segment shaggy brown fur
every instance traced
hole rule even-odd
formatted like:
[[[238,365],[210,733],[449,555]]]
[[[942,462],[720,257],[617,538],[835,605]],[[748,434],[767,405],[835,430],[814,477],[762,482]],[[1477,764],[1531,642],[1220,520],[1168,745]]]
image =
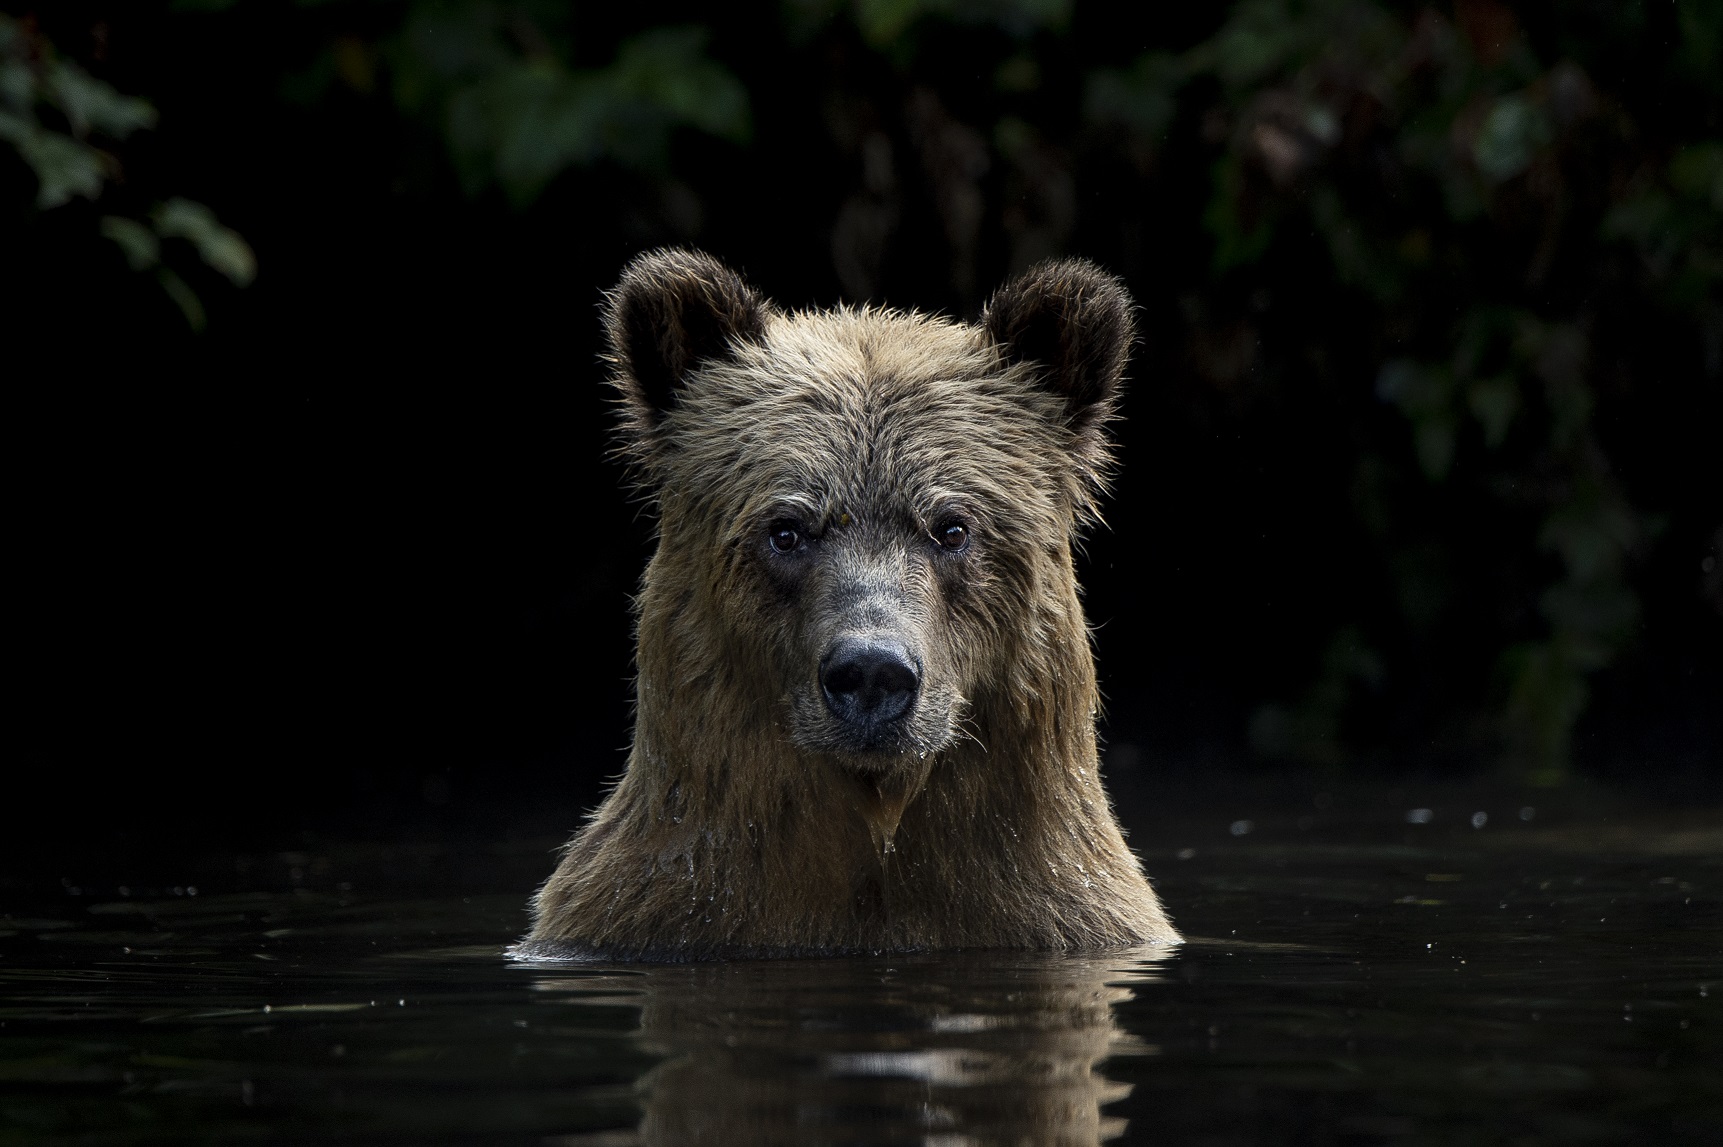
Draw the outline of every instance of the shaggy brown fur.
[[[629,454],[658,509],[660,542],[639,596],[638,713],[627,774],[576,837],[535,903],[535,923],[521,953],[661,960],[969,947],[1082,949],[1178,939],[1118,830],[1096,768],[1096,677],[1071,557],[1077,530],[1095,519],[1111,455],[1106,433],[1132,336],[1130,301],[1117,280],[1078,260],[1044,264],[998,292],[980,326],[873,308],[782,314],[724,267],[698,253],[665,250],[636,259],[610,297],[606,314]],[[832,702],[826,666],[847,641],[893,651],[916,681],[902,718],[857,723]]]

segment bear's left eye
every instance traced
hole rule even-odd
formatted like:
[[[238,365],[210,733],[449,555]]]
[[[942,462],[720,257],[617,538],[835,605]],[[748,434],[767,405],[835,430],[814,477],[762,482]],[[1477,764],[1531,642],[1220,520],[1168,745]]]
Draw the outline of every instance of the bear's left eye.
[[[802,543],[802,534],[797,524],[785,521],[779,521],[772,524],[768,529],[768,542],[775,553],[786,554],[794,552]]]
[[[960,521],[948,521],[935,528],[932,535],[942,548],[950,552],[962,551],[968,545],[969,533],[968,528]]]

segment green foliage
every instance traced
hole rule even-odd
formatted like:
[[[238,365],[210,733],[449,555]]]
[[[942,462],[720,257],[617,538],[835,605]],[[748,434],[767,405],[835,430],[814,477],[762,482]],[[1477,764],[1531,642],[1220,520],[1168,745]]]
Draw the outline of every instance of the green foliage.
[[[847,0],[785,0],[785,14],[792,27],[805,36],[815,28],[847,15],[868,45],[901,61],[913,48],[911,34],[918,24],[947,21],[961,25],[992,25],[1022,39],[1040,28],[1061,28],[1070,21],[1073,0]]]
[[[150,225],[122,216],[106,216],[99,222],[101,233],[120,247],[132,271],[153,273],[194,331],[202,331],[208,322],[201,299],[183,278],[162,259],[162,239],[185,239],[208,266],[226,276],[235,286],[246,287],[256,276],[256,258],[250,247],[236,232],[220,224],[208,207],[176,196],[150,213]]]
[[[124,141],[135,129],[153,127],[157,114],[146,101],[124,96],[71,62],[57,58],[50,47],[26,25],[0,13],[0,138],[12,144],[38,179],[36,202],[41,210],[60,206],[75,197],[96,199],[117,168],[117,160],[98,145],[102,137]],[[43,110],[60,118],[59,129],[43,122]]]
[[[1184,76],[1182,62],[1171,53],[1153,52],[1140,55],[1130,69],[1096,69],[1086,80],[1085,115],[1094,123],[1120,126],[1147,139],[1160,141],[1177,110],[1177,90]]]
[[[125,140],[137,130],[155,127],[158,113],[146,100],[123,95],[70,61],[59,58],[52,45],[29,24],[0,13],[0,138],[10,143],[38,181],[35,202],[38,211],[59,208],[74,199],[100,200],[121,175],[120,160],[103,144]],[[208,207],[176,196],[149,212],[149,224],[121,215],[103,216],[99,231],[118,245],[132,270],[153,273],[193,330],[202,330],[207,322],[203,302],[186,280],[163,260],[160,239],[186,239],[204,262],[241,287],[255,277],[255,257],[239,234],[219,224]]]
[[[598,69],[571,68],[557,54],[538,14],[526,6],[434,0],[414,6],[401,32],[387,48],[396,98],[404,108],[438,117],[465,187],[475,193],[495,180],[518,206],[530,203],[564,168],[589,166],[605,158],[656,174],[666,171],[672,129],[686,126],[741,143],[750,134],[747,92],[731,74],[704,56],[705,31],[694,27],[656,29],[623,43],[613,63]]]
[[[1346,763],[1349,755],[1342,726],[1345,713],[1355,691],[1379,689],[1387,673],[1384,661],[1357,626],[1345,626],[1333,635],[1323,656],[1321,673],[1295,705],[1265,704],[1252,717],[1249,734],[1252,745],[1269,756],[1297,758],[1334,771]]]
[[[1651,281],[1672,305],[1682,308],[1709,308],[1715,314],[1717,289],[1723,282],[1723,141],[1703,141],[1682,146],[1672,155],[1660,177],[1649,172],[1636,181],[1632,193],[1612,208],[1604,223],[1605,234],[1631,243]]]
[[[657,27],[625,40],[604,67],[576,66],[570,7],[537,0],[420,0],[407,6],[398,30],[374,40],[350,35],[335,38],[310,71],[289,85],[292,95],[314,101],[337,83],[363,95],[386,90],[401,111],[426,123],[443,140],[466,193],[476,195],[497,185],[517,209],[532,204],[561,172],[610,162],[663,181],[669,176],[672,139],[684,127],[740,144],[751,138],[748,91],[733,74],[706,54],[707,31],[699,26]]]
[[[1290,412],[1343,424],[1328,441],[1345,459],[1310,517],[1352,515],[1347,543],[1372,560],[1378,600],[1338,605],[1310,641],[1308,681],[1259,709],[1249,734],[1264,753],[1338,767],[1354,759],[1357,718],[1421,674],[1492,685],[1430,690],[1442,734],[1470,747],[1487,735],[1515,776],[1559,782],[1595,677],[1636,642],[1647,613],[1634,587],[1665,508],[1626,475],[1610,395],[1717,383],[1723,357],[1723,0],[1511,9],[1499,0],[1410,5],[1384,0],[1241,0],[1197,17],[1142,17],[1064,0],[784,0],[774,8],[701,12],[702,25],[652,26],[650,16],[580,9],[547,0],[298,0],[291,4],[172,0],[173,19],[208,27],[254,18],[305,51],[279,89],[309,117],[351,107],[407,125],[468,197],[491,194],[515,209],[608,186],[694,205],[642,224],[642,242],[687,238],[702,201],[751,201],[755,181],[805,175],[810,214],[770,241],[815,250],[851,299],[879,298],[912,282],[916,302],[972,311],[996,274],[1075,249],[1118,266],[1162,313],[1142,366],[1171,389],[1216,384],[1218,419]],[[172,260],[194,257],[241,287],[256,274],[251,250],[202,206],[121,186],[117,146],[156,114],[60,57],[30,24],[0,16],[0,133],[34,175],[36,211],[94,199],[100,228],[135,272],[154,276],[196,328],[204,307]],[[734,165],[686,162],[689,134],[732,142]],[[1634,325],[1654,318],[1693,347],[1687,364]],[[730,218],[727,239],[775,232],[780,219]],[[1217,316],[1217,369],[1201,366],[1208,315]],[[423,176],[417,153],[398,184]]]
[[[1522,776],[1553,783],[1566,769],[1573,726],[1585,706],[1587,676],[1610,663],[1632,637],[1639,609],[1628,575],[1647,534],[1647,517],[1624,496],[1596,430],[1595,332],[1611,320],[1571,293],[1547,289],[1555,266],[1580,267],[1608,239],[1630,242],[1668,305],[1715,329],[1723,261],[1723,145],[1710,141],[1682,145],[1659,171],[1637,175],[1588,233],[1576,220],[1578,171],[1588,164],[1631,161],[1635,130],[1572,58],[1540,58],[1509,9],[1487,0],[1460,5],[1454,22],[1432,7],[1404,20],[1401,9],[1369,0],[1250,0],[1233,6],[1219,32],[1179,57],[1145,53],[1131,69],[1099,73],[1089,81],[1089,115],[1159,138],[1195,79],[1212,81],[1222,100],[1205,121],[1221,141],[1205,222],[1214,236],[1216,273],[1243,273],[1275,259],[1283,235],[1320,235],[1336,281],[1358,292],[1363,328],[1396,332],[1395,344],[1420,350],[1385,354],[1374,392],[1405,417],[1410,459],[1427,483],[1491,491],[1505,520],[1530,512],[1528,546],[1554,558],[1554,577],[1538,601],[1544,632],[1512,641],[1498,661],[1504,683],[1496,715],[1511,767]],[[1349,675],[1333,655],[1305,703],[1265,709],[1257,721],[1258,744],[1291,755],[1330,762]],[[1681,60],[1692,78],[1714,85],[1723,4],[1680,2]],[[1363,647],[1356,630],[1347,626],[1335,648]],[[1385,531],[1389,549],[1410,543]]]

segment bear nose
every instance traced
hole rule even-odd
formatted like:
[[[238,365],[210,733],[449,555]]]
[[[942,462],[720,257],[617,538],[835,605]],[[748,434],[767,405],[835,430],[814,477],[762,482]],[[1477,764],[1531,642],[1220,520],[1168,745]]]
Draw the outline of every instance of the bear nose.
[[[919,687],[919,674],[907,650],[893,643],[852,640],[841,641],[828,653],[821,666],[821,682],[827,706],[834,715],[850,724],[879,725],[898,719],[909,710]]]

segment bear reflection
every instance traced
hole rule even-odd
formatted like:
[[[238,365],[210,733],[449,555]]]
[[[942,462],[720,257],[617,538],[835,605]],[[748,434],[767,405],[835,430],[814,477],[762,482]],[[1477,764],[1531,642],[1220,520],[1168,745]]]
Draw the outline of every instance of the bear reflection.
[[[1095,1144],[1122,1134],[1126,1123],[1101,1111],[1131,1090],[1100,1075],[1096,1065],[1111,1055],[1154,1052],[1117,1027],[1112,1008],[1133,996],[1127,984],[1156,980],[1151,963],[1166,958],[1164,949],[1133,952],[1128,957],[948,956],[661,966],[618,974],[580,972],[537,980],[536,987],[572,1005],[608,990],[628,991],[642,1010],[637,1037],[647,1050],[666,1058],[637,1083],[644,1112],[637,1139],[644,1144],[863,1142]]]

